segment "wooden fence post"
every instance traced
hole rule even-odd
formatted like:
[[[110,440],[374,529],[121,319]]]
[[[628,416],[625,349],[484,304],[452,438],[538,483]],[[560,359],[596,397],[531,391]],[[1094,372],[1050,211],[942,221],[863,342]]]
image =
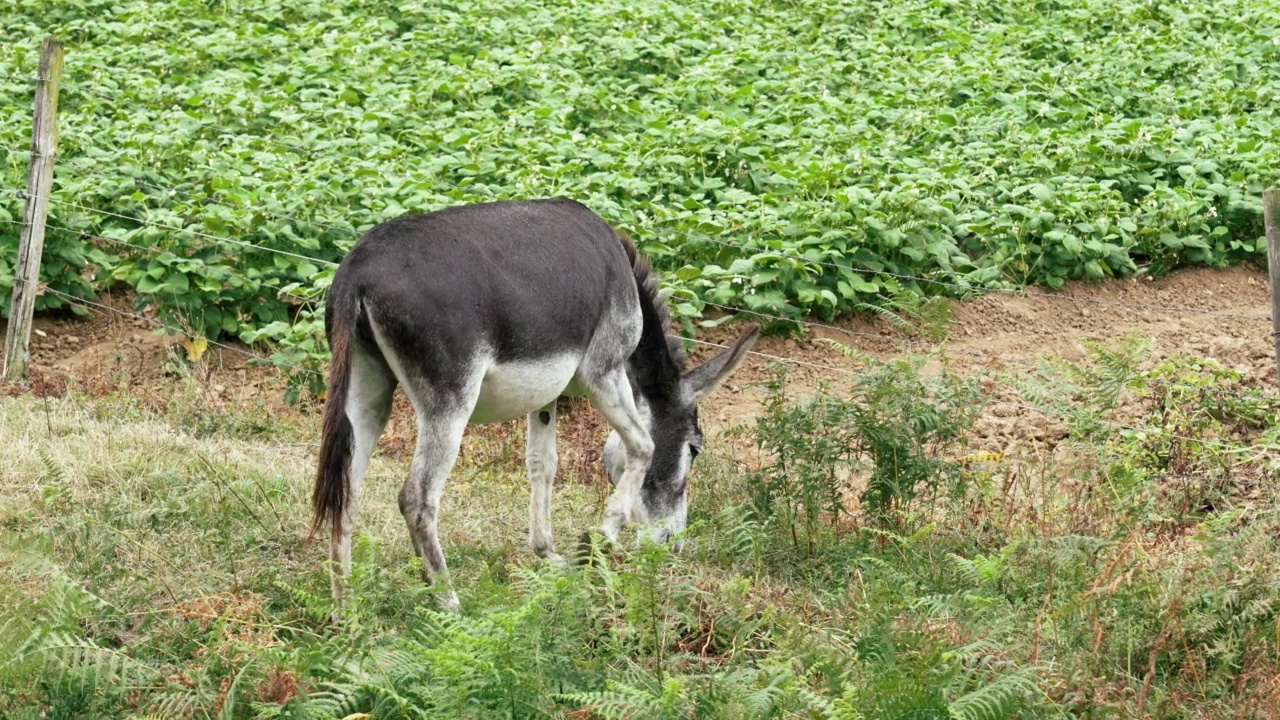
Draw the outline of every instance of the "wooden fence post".
[[[1263,199],[1264,220],[1267,245],[1274,347],[1275,347],[1278,380],[1280,380],[1280,187],[1264,190]]]
[[[38,292],[40,267],[56,149],[56,114],[60,80],[63,68],[63,48],[60,42],[48,36],[42,43],[36,89],[30,165],[23,225],[15,270],[4,356],[4,378],[8,381],[25,380],[30,362],[30,337],[36,296]]]

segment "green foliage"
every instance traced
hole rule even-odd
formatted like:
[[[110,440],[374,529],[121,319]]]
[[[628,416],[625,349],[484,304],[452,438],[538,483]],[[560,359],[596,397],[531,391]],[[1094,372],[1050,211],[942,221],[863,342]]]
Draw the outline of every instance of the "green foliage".
[[[1222,447],[1223,438],[1275,428],[1280,421],[1280,398],[1244,384],[1238,371],[1224,367],[1215,360],[1182,354],[1166,359],[1138,376],[1132,384],[1134,392],[1146,402],[1148,420],[1141,428],[1120,430],[1120,452],[1141,467],[1173,473],[1202,472],[1226,474],[1239,456],[1253,454],[1240,448]],[[1253,453],[1274,450],[1280,443],[1264,440],[1253,447]]]
[[[109,282],[125,283],[170,322],[211,338],[226,335],[278,343],[277,363],[323,360],[315,294],[303,299],[364,229],[393,215],[497,198],[572,194],[630,232],[666,272],[679,318],[697,319],[704,300],[790,317],[883,306],[901,292],[930,296],[976,288],[1155,273],[1186,263],[1214,265],[1263,260],[1259,190],[1280,180],[1274,88],[1280,85],[1279,21],[1267,2],[1153,4],[1136,0],[1072,0],[1052,6],[1032,0],[994,2],[819,0],[768,4],[705,0],[686,5],[553,2],[386,3],[380,0],[117,3],[15,1],[0,9],[0,175],[9,189],[23,186],[37,44],[48,33],[68,43],[56,187],[42,278],[55,290],[85,298]],[[7,292],[21,207],[10,193],[0,200],[0,292]],[[926,276],[949,285],[894,279],[884,273]],[[37,309],[60,307],[64,301],[46,293]]]
[[[755,422],[755,444],[772,459],[748,480],[755,512],[794,534],[799,525],[808,554],[812,554],[830,528],[836,537],[856,485],[866,482],[859,495],[864,516],[879,524],[901,529],[916,497],[943,489],[958,490],[961,479],[960,466],[952,457],[963,445],[966,432],[982,410],[983,400],[977,379],[962,379],[948,371],[944,360],[940,374],[925,373],[924,368],[936,356],[908,354],[884,362],[833,342],[838,349],[860,361],[862,368],[850,382],[848,396],[837,396],[823,390],[804,402],[786,402],[784,376],[779,372],[768,385],[764,413]]]
[[[1115,426],[1106,421],[1115,409],[1123,392],[1138,378],[1140,366],[1154,347],[1154,342],[1133,332],[1107,345],[1092,341],[1082,341],[1088,352],[1084,362],[1073,362],[1057,356],[1042,357],[1032,377],[1004,375],[1003,379],[1018,390],[1031,405],[1052,417],[1066,419],[1071,437],[1084,441],[1105,437]]]
[[[1244,384],[1240,373],[1211,359],[1182,354],[1161,360],[1148,369],[1142,369],[1155,344],[1132,333],[1109,344],[1082,341],[1088,352],[1081,363],[1058,358],[1043,358],[1034,377],[1004,376],[1033,406],[1067,422],[1069,435],[1076,441],[1124,460],[1117,466],[1147,472],[1225,474],[1235,463],[1274,451],[1280,444],[1268,434],[1280,421],[1280,398]],[[1252,446],[1223,444],[1226,438],[1252,433],[1264,433]],[[1122,400],[1134,401],[1125,408]]]

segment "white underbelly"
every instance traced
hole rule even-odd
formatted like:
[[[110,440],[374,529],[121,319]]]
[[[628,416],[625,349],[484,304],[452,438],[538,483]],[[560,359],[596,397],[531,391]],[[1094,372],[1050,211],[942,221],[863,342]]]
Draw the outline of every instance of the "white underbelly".
[[[469,420],[469,424],[481,424],[507,421],[527,415],[549,405],[560,396],[577,394],[573,381],[579,362],[578,356],[565,355],[541,360],[493,363],[483,377],[478,399]]]

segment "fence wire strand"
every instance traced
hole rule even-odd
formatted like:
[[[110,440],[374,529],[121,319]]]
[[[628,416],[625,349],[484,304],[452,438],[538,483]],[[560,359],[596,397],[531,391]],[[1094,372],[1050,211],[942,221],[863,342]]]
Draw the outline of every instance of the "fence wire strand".
[[[728,312],[744,314],[779,322],[798,324],[809,328],[819,328],[853,337],[888,343],[904,343],[914,346],[933,348],[943,347],[943,343],[934,343],[888,335],[855,331],[833,325],[786,317],[754,310],[702,300],[703,304]],[[303,259],[336,268],[335,263],[242,241],[222,237],[184,228],[178,228],[64,201],[51,199],[53,202],[174,232],[183,232],[217,241]],[[153,254],[169,254],[180,258],[167,249],[140,245],[102,235],[75,230],[55,225],[48,225],[48,229],[76,234],[84,238],[91,238]],[[1222,388],[1209,388],[1155,379],[1143,380],[1149,384],[1175,387],[1224,397],[1245,397],[1248,393]],[[265,285],[262,281],[250,279],[227,268],[227,273],[259,289]],[[989,357],[980,352],[952,347],[951,352],[983,359]],[[789,358],[790,362],[821,368],[826,367]],[[22,225],[15,221],[7,221],[14,225]],[[166,190],[163,186],[153,186],[157,189]]]
[[[854,331],[833,325],[783,317],[737,307],[704,301],[707,305],[721,309],[727,312],[740,313],[781,322],[796,324],[810,328],[817,328],[844,334],[851,337],[868,339],[873,341],[916,346],[958,354],[989,361],[992,357],[986,353],[961,348],[947,347],[947,342],[933,342],[903,338],[897,336]],[[1254,399],[1258,396],[1248,391],[1239,391],[1226,388],[1212,388],[1151,378],[1141,380],[1145,383],[1200,392],[1221,397],[1246,398]]]
[[[1270,318],[1189,306],[1166,306],[1088,298],[1023,289],[978,287],[913,275],[874,270],[810,258],[798,253],[738,244],[700,233],[650,228],[650,231],[683,236],[687,241],[704,242],[750,254],[768,256],[837,269],[873,278],[886,277],[938,286],[973,294],[997,293],[1148,311],[1201,314],[1214,317],[1267,322]],[[285,256],[329,267],[336,267],[338,263],[187,228],[172,226],[49,197],[50,202],[175,233],[182,233],[216,242]],[[159,192],[236,210],[246,210],[293,222],[358,236],[359,232],[350,228],[273,212],[251,204],[239,205],[227,203],[210,196],[162,186],[131,175],[119,179],[130,181]],[[746,314],[775,321],[798,324],[880,342],[906,343],[913,346],[940,347],[938,343],[850,330],[833,325],[789,318],[733,306],[700,300],[705,305],[729,312]],[[220,136],[273,145],[313,158],[318,150],[260,135],[237,131],[215,122],[201,122],[185,116],[196,130],[214,132]],[[110,237],[57,226],[47,226],[52,230],[71,233],[154,254],[168,254],[178,257],[169,250],[139,245]],[[77,82],[65,82],[59,87],[83,94],[99,95],[116,102],[124,101],[111,93]],[[1150,383],[1216,394],[1241,395],[1222,388],[1207,388],[1168,381],[1145,380]],[[852,372],[824,365],[752,351],[754,355],[837,372]],[[349,166],[387,173],[387,167],[373,165],[366,161],[354,161]],[[439,181],[407,173],[392,172],[401,178],[436,185]],[[7,79],[33,83],[42,79],[35,75],[6,74]],[[73,164],[79,171],[102,177],[114,177],[98,170]],[[953,348],[956,353],[977,357],[987,357],[981,352]],[[232,275],[258,288],[264,284],[227,270]],[[468,191],[488,190],[484,187],[472,185],[451,188]],[[1,145],[0,150],[13,154],[30,152]],[[222,346],[260,360],[265,360],[253,354]],[[141,319],[158,323],[142,316],[134,316]],[[81,303],[93,302],[77,298]],[[20,198],[26,194],[16,191]],[[114,308],[99,306],[117,312]]]
[[[82,298],[45,286],[42,290],[70,302],[91,309],[113,314],[148,323],[153,326],[167,330],[175,334],[186,336],[191,335],[187,331],[146,316],[112,307],[107,305]],[[272,366],[317,377],[324,378],[323,373],[306,368],[300,367],[295,364],[279,364],[266,357],[216,341],[207,341],[209,345]]]
[[[838,269],[871,277],[890,277],[906,281],[925,283],[969,293],[983,294],[991,292],[1072,302],[1149,311],[1203,314],[1216,317],[1264,322],[1271,322],[1269,317],[1231,313],[1193,306],[1167,306],[1127,303],[1096,298],[1080,298],[1066,295],[1023,289],[977,287],[912,275],[862,268],[808,258],[802,255],[768,248],[754,248],[698,233],[671,231],[686,238],[754,254],[760,254]],[[316,154],[316,150],[276,140],[265,136],[235,132],[219,124],[192,121],[197,128],[219,131],[226,135],[272,144],[311,156]],[[60,86],[77,91],[85,90],[120,101],[109,93],[73,81]],[[417,182],[436,184],[436,180],[392,171],[394,175]],[[354,161],[350,166],[387,173],[387,167],[369,165],[364,161]],[[221,237],[221,240],[272,252],[289,253]],[[38,76],[9,75],[10,79],[38,80]],[[337,264],[295,254],[293,256],[333,266]],[[473,185],[455,188],[463,190],[478,190],[482,188]],[[296,222],[316,222],[282,216]],[[162,188],[167,191],[180,192],[172,188]]]
[[[1201,314],[1217,317],[1252,321],[1271,322],[1269,317],[1225,312],[1193,306],[1167,306],[1129,303],[1093,298],[1085,298],[1027,290],[976,287],[915,276],[874,270],[807,258],[802,255],[764,248],[753,248],[698,234],[686,234],[695,241],[703,241],[757,255],[766,255],[843,270],[874,278],[878,276],[927,283],[980,295],[989,292],[1115,307],[1152,311]]]
[[[220,243],[225,243],[241,247],[282,255],[328,267],[337,267],[338,263],[284,250],[262,246],[249,242],[220,236],[189,228],[176,227],[113,212],[47,196],[32,196],[25,192],[9,190],[21,198],[30,197],[39,197],[51,203],[67,206],[78,210],[123,220],[154,228],[166,230],[176,233],[183,233]]]
[[[82,167],[71,163],[77,170],[91,175],[121,181],[130,181],[170,196],[175,195],[183,197],[194,203],[209,204],[233,210],[245,210],[296,223],[314,226],[356,237],[361,235],[359,230],[312,219],[301,218],[267,210],[251,204],[234,204],[220,200],[208,194],[181,190],[152,183],[137,177],[128,175],[114,176],[98,170]]]
[[[857,370],[804,361],[777,355],[751,350],[748,354],[779,362],[795,364],[855,377],[861,375]],[[1061,420],[1070,420],[1068,416],[1031,405],[993,398],[989,398],[990,403],[1018,409]],[[1176,434],[1167,434],[1168,438],[1240,452],[1242,449],[1217,440],[1193,438]],[[1127,430],[1135,432],[1152,432],[1152,428],[1146,428],[1113,421],[1096,420],[1099,424],[1116,429]],[[727,349],[731,346],[704,340],[688,339],[695,344],[723,349]],[[1280,457],[1279,453],[1274,457]]]
[[[78,236],[83,239],[96,240],[145,252],[154,256],[166,255],[179,260],[184,258],[168,249],[151,246],[145,246],[109,237],[55,225],[46,224],[46,229]],[[255,291],[264,287],[273,288],[262,280],[256,280],[245,276],[224,265],[205,265],[211,269],[218,269],[226,272],[228,277],[235,278],[251,285]]]
[[[71,295],[46,286],[45,291],[81,306],[145,322],[153,326],[165,329],[176,334],[187,335],[186,331],[151,318]],[[859,375],[856,370],[800,360],[752,350],[747,354],[779,362],[794,364],[855,377]],[[291,365],[279,365],[257,354],[215,341],[208,341],[211,345],[259,362],[322,378],[323,374],[312,370]],[[1061,420],[1070,419],[1065,415],[1035,406],[992,398],[989,402]],[[1217,440],[1194,438],[1176,434],[1168,434],[1170,439],[1216,447],[1239,453],[1242,448],[1232,446]],[[1099,424],[1112,428],[1137,432],[1147,432],[1152,429],[1118,422],[1098,420]],[[727,350],[730,346],[704,340],[688,339],[691,343]],[[1263,456],[1272,456],[1270,451]]]
[[[252,143],[259,143],[276,146],[310,158],[320,157],[319,150],[277,140],[268,136],[238,131],[217,123],[207,123],[191,120],[191,127],[198,131],[211,131],[220,138],[237,138]],[[375,164],[369,160],[355,160],[347,158],[344,163],[344,167],[368,170],[389,177],[411,182],[435,186],[441,184],[440,180],[400,170],[392,169],[389,162],[382,164]],[[492,196],[496,195],[484,185],[455,186],[448,189],[470,191]],[[345,140],[355,142],[355,138],[336,138],[323,141],[333,143]],[[107,95],[117,102],[126,102]]]

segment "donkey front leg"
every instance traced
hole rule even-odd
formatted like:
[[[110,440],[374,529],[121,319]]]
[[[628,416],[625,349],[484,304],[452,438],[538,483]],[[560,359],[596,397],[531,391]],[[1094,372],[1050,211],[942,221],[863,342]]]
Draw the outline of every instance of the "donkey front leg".
[[[561,566],[566,564],[554,549],[550,519],[551,495],[558,464],[556,441],[556,415],[557,405],[554,401],[542,409],[528,416],[526,464],[530,483],[530,516],[529,537],[530,547],[535,554]]]
[[[417,444],[409,475],[399,494],[399,507],[405,519],[417,552],[424,562],[423,581],[429,584],[440,582],[445,593],[440,602],[442,609],[451,612],[458,612],[460,608],[459,600],[452,586],[438,536],[438,514],[444,485],[456,460],[467,423],[467,413],[458,413],[429,419],[419,412]]]
[[[617,368],[589,388],[592,403],[619,434],[625,451],[625,466],[621,476],[607,502],[601,531],[610,542],[616,542],[620,530],[628,521],[645,519],[634,515],[646,511],[639,495],[654,452],[654,444],[635,405],[628,379],[623,368]]]

